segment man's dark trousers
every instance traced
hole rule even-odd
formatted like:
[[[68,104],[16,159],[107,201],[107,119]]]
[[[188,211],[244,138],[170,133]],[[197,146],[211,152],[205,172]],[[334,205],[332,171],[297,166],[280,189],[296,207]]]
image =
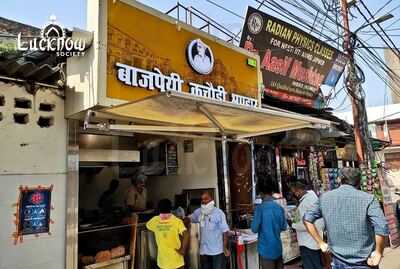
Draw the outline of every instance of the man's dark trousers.
[[[300,252],[302,260],[303,265],[303,269],[323,269],[322,261],[321,256],[321,251],[319,250],[315,250],[308,248],[304,246],[300,246]]]
[[[225,256],[222,252],[222,254],[216,255],[210,256],[212,255],[201,255],[200,258],[200,268],[203,269],[225,269],[226,267],[226,263]]]

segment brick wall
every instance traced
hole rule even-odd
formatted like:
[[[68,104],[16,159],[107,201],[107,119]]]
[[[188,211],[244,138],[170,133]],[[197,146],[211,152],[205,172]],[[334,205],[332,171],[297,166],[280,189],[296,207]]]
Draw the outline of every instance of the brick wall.
[[[388,122],[388,126],[389,136],[390,137],[392,142],[391,145],[392,146],[400,146],[400,120],[394,120],[396,121],[392,121]],[[378,123],[376,128],[377,138],[384,140],[386,140],[385,136],[384,135],[384,123]]]

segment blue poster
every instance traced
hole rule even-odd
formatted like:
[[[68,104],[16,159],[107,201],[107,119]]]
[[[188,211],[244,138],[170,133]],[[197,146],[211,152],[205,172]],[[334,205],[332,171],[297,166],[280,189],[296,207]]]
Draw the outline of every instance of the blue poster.
[[[19,213],[18,235],[27,235],[45,233],[49,233],[50,221],[51,199],[51,188],[44,189],[40,188],[33,189],[27,189],[21,190]]]

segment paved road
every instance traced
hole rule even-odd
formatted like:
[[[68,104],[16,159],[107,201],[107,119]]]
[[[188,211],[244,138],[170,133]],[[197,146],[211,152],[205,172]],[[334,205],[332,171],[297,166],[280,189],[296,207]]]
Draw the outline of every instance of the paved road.
[[[400,247],[395,248],[397,249],[391,249],[389,248],[385,249],[384,256],[382,263],[382,266],[380,266],[380,269],[400,269]]]
[[[383,260],[381,264],[380,269],[400,269],[400,247],[393,249],[389,248],[385,249],[384,256]],[[286,265],[285,264],[285,269],[300,269],[301,267],[299,266],[300,262],[299,261],[295,261],[291,263]]]

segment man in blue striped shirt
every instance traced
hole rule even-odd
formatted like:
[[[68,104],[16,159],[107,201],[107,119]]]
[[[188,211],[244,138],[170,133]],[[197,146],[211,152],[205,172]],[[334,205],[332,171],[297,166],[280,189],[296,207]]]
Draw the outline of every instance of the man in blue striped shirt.
[[[324,252],[330,251],[333,255],[333,265],[332,269],[350,269],[355,268],[360,269],[377,268],[381,260],[385,242],[385,238],[388,234],[388,228],[387,221],[378,202],[373,195],[358,190],[360,179],[360,175],[358,170],[345,167],[342,171],[342,186],[335,190],[326,193],[321,196],[318,203],[313,206],[310,210],[306,212],[303,219],[307,229],[312,236]],[[328,236],[328,243],[325,243],[320,236],[314,224],[315,221],[321,217],[324,219]]]

